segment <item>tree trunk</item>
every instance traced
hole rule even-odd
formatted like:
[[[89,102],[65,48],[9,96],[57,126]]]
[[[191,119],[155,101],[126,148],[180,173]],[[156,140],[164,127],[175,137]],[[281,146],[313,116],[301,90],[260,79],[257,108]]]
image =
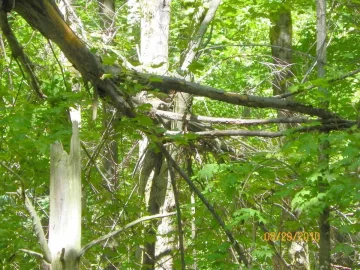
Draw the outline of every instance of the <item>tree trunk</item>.
[[[49,239],[48,244],[52,257],[51,270],[62,270],[67,269],[72,270],[79,269],[78,253],[81,247],[81,170],[80,143],[78,129],[78,122],[73,122],[73,135],[71,141],[70,155],[67,154],[60,143],[56,143],[51,146],[51,165],[50,188],[50,209],[49,232]]]
[[[148,1],[140,0],[141,12],[141,32],[140,61],[144,70],[157,74],[165,74],[168,69],[168,41],[170,18],[170,0],[154,0]],[[140,193],[144,194],[147,211],[152,215],[160,213],[165,213],[172,210],[175,204],[172,190],[168,177],[167,165],[161,154],[155,152],[155,149],[149,147],[148,139],[145,136],[140,144],[140,160],[139,164],[140,172]],[[169,217],[165,217],[159,226],[156,221],[145,228],[146,233],[150,235],[156,236],[156,242],[146,241],[142,252],[142,264],[144,269],[172,269],[173,262],[171,253],[173,248],[173,242],[172,235],[169,239],[169,233],[173,230],[172,225],[172,219]],[[141,96],[146,99],[145,93],[140,93]],[[157,234],[155,230],[158,225]]]

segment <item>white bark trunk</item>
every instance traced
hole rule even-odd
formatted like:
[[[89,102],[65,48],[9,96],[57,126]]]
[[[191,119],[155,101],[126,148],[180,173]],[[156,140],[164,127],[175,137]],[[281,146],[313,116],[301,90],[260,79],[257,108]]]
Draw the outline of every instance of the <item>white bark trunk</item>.
[[[140,0],[141,14],[141,29],[140,62],[144,70],[157,74],[165,74],[168,69],[168,41],[170,18],[170,0],[152,0],[150,1]],[[175,205],[174,198],[170,183],[168,179],[167,165],[162,155],[157,153],[151,148],[149,148],[148,139],[144,137],[143,141],[140,144],[140,159],[139,163],[140,175],[140,193],[144,195],[147,211],[151,214],[165,213],[171,211]],[[168,238],[169,233],[173,230],[171,217],[165,217],[161,222],[158,228],[158,234],[156,238],[156,243],[145,243],[142,258],[142,263],[145,269],[164,269],[166,263],[166,269],[172,269],[173,260],[171,254],[173,247],[173,237]],[[156,234],[155,230],[151,226],[145,229],[146,233],[151,234]],[[146,96],[143,92],[141,95]]]
[[[52,258],[51,269],[79,269],[77,257],[81,247],[81,171],[80,148],[80,144],[78,128],[78,122],[73,122],[73,135],[71,141],[70,155],[67,154],[60,143],[56,143],[51,146],[51,165],[50,188],[50,210],[49,233],[49,239],[48,243]]]

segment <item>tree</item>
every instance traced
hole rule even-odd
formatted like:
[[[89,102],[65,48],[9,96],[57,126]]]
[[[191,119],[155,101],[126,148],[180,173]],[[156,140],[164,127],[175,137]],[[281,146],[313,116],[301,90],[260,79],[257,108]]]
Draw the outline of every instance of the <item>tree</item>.
[[[320,20],[316,23],[315,3],[306,1],[267,2],[209,1],[188,2],[178,1],[140,1],[138,11],[133,1],[123,5],[118,1],[61,1],[60,7],[53,1],[17,0],[12,12],[3,1],[0,16],[2,59],[1,108],[4,113],[0,123],[1,142],[0,147],[1,168],[0,173],[5,180],[1,200],[2,218],[9,228],[1,231],[5,240],[0,255],[2,264],[10,267],[31,268],[40,263],[37,258],[27,256],[34,253],[52,264],[54,258],[47,255],[47,242],[54,244],[50,236],[46,241],[47,229],[45,224],[52,224],[52,196],[48,197],[49,145],[61,140],[66,150],[70,133],[69,108],[82,107],[81,136],[83,183],[82,247],[76,243],[75,268],[143,268],[176,269],[188,267],[203,269],[263,268],[275,262],[276,268],[350,268],[359,266],[358,191],[358,77],[356,35],[357,3],[335,3],[327,9],[327,30],[332,36],[327,47],[327,59],[322,58],[320,48],[325,49]],[[35,246],[30,222],[23,217],[22,198],[30,212],[41,247]],[[66,262],[69,247],[63,245],[56,252],[60,261]],[[103,113],[106,124],[91,117],[96,108]],[[61,14],[62,7],[72,12],[70,18]],[[58,60],[61,53],[67,58],[70,64]],[[13,193],[20,185],[22,189],[19,198]],[[80,92],[70,91],[77,85],[82,85]],[[69,223],[64,213],[57,216]],[[67,266],[61,263],[57,267],[64,270]],[[325,14],[326,10],[317,8],[318,13]],[[292,245],[304,241],[308,245]],[[317,64],[320,75],[313,70]],[[50,206],[50,223],[47,214]]]

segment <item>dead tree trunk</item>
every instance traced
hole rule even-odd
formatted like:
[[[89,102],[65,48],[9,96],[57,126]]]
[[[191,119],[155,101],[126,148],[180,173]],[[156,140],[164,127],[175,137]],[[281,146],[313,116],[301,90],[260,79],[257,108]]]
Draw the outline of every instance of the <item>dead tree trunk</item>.
[[[73,122],[73,133],[71,141],[71,147],[69,155],[64,151],[62,145],[57,142],[51,146],[51,166],[50,189],[50,210],[49,233],[49,239],[48,244],[52,257],[51,270],[61,270],[68,269],[74,270],[79,269],[79,264],[78,253],[81,248],[81,173],[80,150],[80,144],[78,128],[78,122]]]

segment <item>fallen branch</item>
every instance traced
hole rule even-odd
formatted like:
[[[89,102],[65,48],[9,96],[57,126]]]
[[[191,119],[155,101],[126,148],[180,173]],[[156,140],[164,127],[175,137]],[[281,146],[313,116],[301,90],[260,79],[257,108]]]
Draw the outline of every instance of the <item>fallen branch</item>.
[[[193,134],[197,136],[195,137],[213,137],[234,136],[255,137],[268,137],[272,138],[284,136],[283,132],[271,132],[263,131],[241,130],[211,130],[209,131],[204,131],[189,133],[185,133],[182,131],[169,131],[165,132],[165,135],[170,135],[189,134]]]
[[[105,66],[99,60],[86,46],[67,25],[64,21],[54,1],[38,0],[18,0],[15,7],[15,11],[19,13],[26,21],[41,32],[43,36],[51,40],[57,44],[69,60],[80,72],[84,78],[92,83],[99,93],[100,96],[108,96],[115,107],[126,116],[134,117],[135,113],[133,107],[129,102],[129,97],[127,93],[120,90],[115,83],[122,82],[129,82],[140,83],[145,86],[145,90],[150,91],[159,90],[166,93],[173,90],[199,96],[207,97],[211,99],[242,106],[258,108],[266,108],[286,110],[319,117],[324,119],[333,118],[341,118],[336,114],[324,109],[318,108],[292,101],[271,97],[265,97],[242,94],[241,93],[229,92],[211,87],[189,82],[182,79],[143,73],[129,70],[124,70],[114,66],[109,67],[115,72],[111,72],[112,78],[102,76],[108,73]]]
[[[162,110],[152,109],[151,112],[152,113],[159,117],[170,120],[179,121],[203,122],[211,123],[224,124],[239,125],[243,126],[258,125],[270,124],[283,123],[301,123],[318,122],[322,119],[312,119],[292,117],[288,118],[282,117],[284,118],[262,119],[244,119],[212,117],[198,115],[188,114],[181,114]]]
[[[228,103],[238,105],[257,108],[266,108],[288,110],[288,111],[297,112],[326,119],[331,118],[341,118],[336,114],[324,109],[314,107],[310,105],[307,105],[292,101],[271,97],[265,97],[229,92],[223,90],[186,81],[187,80],[172,77],[149,74],[141,73],[135,71],[131,72],[129,70],[129,74],[132,79],[139,82],[143,85],[145,85],[147,91],[155,91],[155,90],[167,93],[171,90],[187,93],[197,96],[201,96]]]

